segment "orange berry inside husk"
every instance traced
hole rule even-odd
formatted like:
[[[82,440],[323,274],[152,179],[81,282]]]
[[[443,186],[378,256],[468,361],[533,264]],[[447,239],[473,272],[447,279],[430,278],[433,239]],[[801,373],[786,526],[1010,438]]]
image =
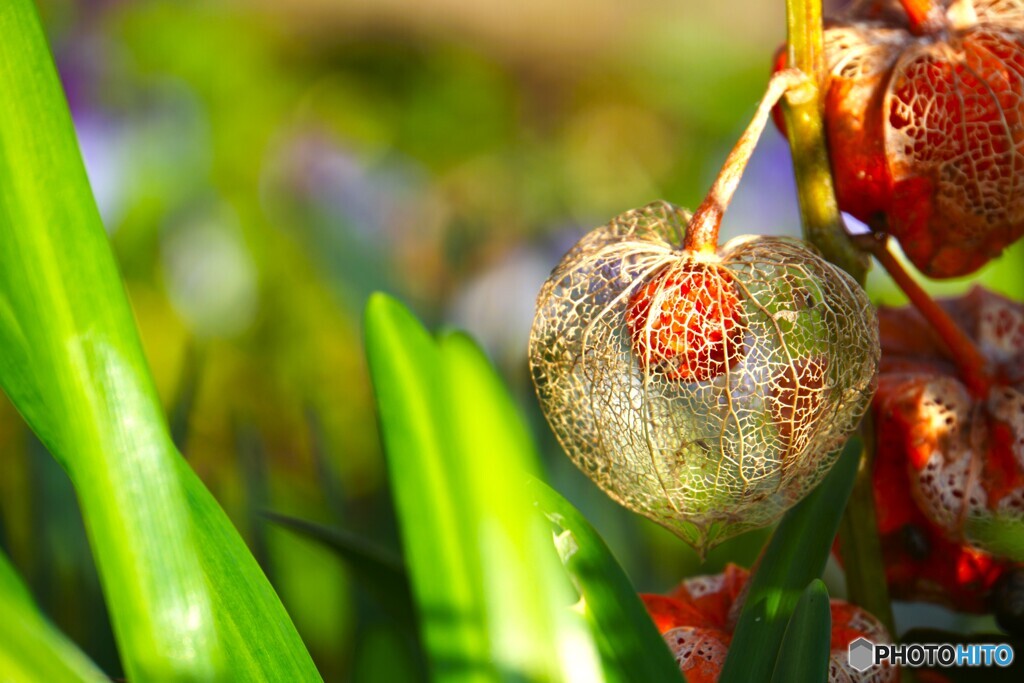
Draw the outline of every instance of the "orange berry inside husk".
[[[707,381],[723,374],[742,358],[745,327],[742,308],[736,284],[728,271],[718,265],[698,262],[690,262],[680,267],[668,267],[655,275],[631,296],[626,314],[633,350],[646,373],[657,373],[672,381],[696,382]]]

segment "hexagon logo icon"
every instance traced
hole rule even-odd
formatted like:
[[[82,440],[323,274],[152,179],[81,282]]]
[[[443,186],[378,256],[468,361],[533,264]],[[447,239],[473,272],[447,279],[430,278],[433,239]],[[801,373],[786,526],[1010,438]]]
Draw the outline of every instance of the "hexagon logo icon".
[[[874,655],[874,644],[863,637],[860,637],[850,643],[848,653],[848,660],[851,667],[859,672],[863,672],[873,665]]]

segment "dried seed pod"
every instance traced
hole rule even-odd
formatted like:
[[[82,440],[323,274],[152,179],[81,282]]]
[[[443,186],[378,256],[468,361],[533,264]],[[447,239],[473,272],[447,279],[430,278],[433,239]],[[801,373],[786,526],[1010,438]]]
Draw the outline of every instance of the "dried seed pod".
[[[829,73],[824,88],[824,114],[839,207],[879,230],[892,234],[919,271],[935,279],[962,276],[975,271],[1024,234],[1024,1],[998,0],[905,2],[907,13],[894,0],[856,3],[848,15],[832,23],[825,33],[825,57]]]
[[[1014,563],[993,556],[963,541],[951,540],[945,530],[930,520],[914,499],[906,439],[906,424],[890,412],[894,406],[893,397],[906,390],[914,372],[932,373],[949,365],[929,365],[929,356],[936,341],[918,319],[896,318],[890,309],[881,311],[883,350],[882,371],[874,403],[877,448],[872,475],[877,522],[889,592],[896,600],[933,602],[961,612],[974,613],[989,613],[992,591],[1001,578],[1014,568]]]
[[[682,246],[691,215],[665,202],[625,213],[584,237],[555,269],[540,293],[530,344],[530,365],[541,406],[559,441],[575,463],[616,501],[668,527],[701,551],[743,530],[768,525],[815,486],[834,462],[835,452],[857,423],[870,398],[879,357],[875,314],[861,287],[798,239],[739,237],[716,251],[693,251]]]
[[[747,569],[729,563],[721,574],[696,576],[683,581],[668,595],[641,594],[641,598],[689,683],[713,683],[718,680],[727,655],[749,577]]]
[[[694,577],[686,580],[669,596],[645,594],[641,597],[689,683],[713,683],[718,680],[727,655],[750,573],[742,568],[729,563],[722,574]],[[832,627],[828,683],[894,683],[899,680],[898,669],[887,664],[860,672],[855,671],[848,663],[848,647],[851,642],[862,637],[877,643],[892,642],[883,626],[869,613],[842,600],[834,599],[830,601]]]
[[[849,645],[859,638],[865,638],[874,643],[892,643],[891,638],[881,622],[871,614],[860,607],[839,599],[832,599],[830,603],[831,623],[832,622],[828,683],[897,683],[900,679],[899,668],[889,662],[860,671],[853,669],[849,662]]]
[[[882,377],[874,406],[878,435],[878,461],[900,463],[904,465],[912,496],[924,517],[955,544],[967,544],[986,549],[981,539],[972,537],[970,521],[1024,518],[1024,305],[976,287],[964,297],[937,302],[974,344],[987,362],[989,378],[986,383],[968,382],[955,358],[915,308],[883,309],[880,313],[883,346]],[[985,576],[984,588],[989,588],[995,577]]]
[[[879,533],[890,596],[897,600],[934,602],[962,612],[975,613],[989,612],[992,592],[1002,577],[1015,568],[1013,563],[993,556],[962,541],[951,540],[943,529],[927,518],[914,500],[906,451],[893,445],[902,443],[903,435],[892,420],[882,419],[875,423],[879,428],[872,480]],[[882,375],[877,396],[891,396],[891,390],[904,380],[894,375]],[[880,398],[875,405],[876,410],[886,410],[887,401]]]

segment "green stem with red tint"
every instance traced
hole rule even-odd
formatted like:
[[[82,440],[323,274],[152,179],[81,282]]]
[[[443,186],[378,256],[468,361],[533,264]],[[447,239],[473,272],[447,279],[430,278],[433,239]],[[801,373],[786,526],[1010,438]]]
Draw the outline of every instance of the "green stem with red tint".
[[[713,252],[717,250],[719,228],[725,211],[730,203],[744,171],[771,115],[771,111],[783,96],[808,98],[814,95],[809,92],[807,76],[798,69],[788,69],[774,73],[751,121],[729,154],[707,196],[694,213],[687,227],[684,247],[690,251]]]
[[[815,91],[809,98],[805,93],[800,97],[790,95],[783,99],[783,112],[791,150],[804,236],[819,248],[827,259],[842,268],[860,282],[866,277],[867,261],[848,237],[836,200],[826,144],[824,124],[821,113],[820,89],[823,84],[825,71],[821,7],[821,0],[787,0],[788,64],[809,75]]]
[[[889,249],[887,234],[864,235],[858,242],[877,259],[917,310],[926,320],[946,347],[952,360],[957,364],[960,376],[973,396],[982,399],[987,397],[993,381],[987,362],[975,344],[949,316],[924,290],[899,262]]]
[[[792,155],[804,237],[820,249],[828,260],[842,268],[863,285],[869,263],[847,233],[836,199],[826,144],[820,92],[826,74],[821,6],[821,0],[787,0],[788,64],[807,73],[817,91],[806,101],[783,100],[783,110]],[[849,599],[875,615],[895,637],[895,631],[878,533],[871,477],[873,450],[867,445],[864,450],[851,497],[844,514],[840,530]]]

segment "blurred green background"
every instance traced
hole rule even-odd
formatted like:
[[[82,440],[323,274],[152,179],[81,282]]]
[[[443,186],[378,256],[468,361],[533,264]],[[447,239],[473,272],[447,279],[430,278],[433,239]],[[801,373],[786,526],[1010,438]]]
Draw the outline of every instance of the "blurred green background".
[[[554,442],[537,410],[524,359],[534,299],[548,272],[583,231],[660,197],[694,208],[754,109],[784,31],[783,1],[527,0],[514,4],[463,0],[213,0],[205,2],[38,0],[72,110],[89,174],[130,294],[159,389],[184,454],[233,518],[279,592],[326,680],[364,680],[394,654],[399,633],[329,551],[268,523],[262,514],[274,511],[345,529],[399,551],[361,343],[361,312],[368,293],[381,288],[405,300],[431,327],[460,326],[480,340],[515,392],[542,443],[551,483],[585,511],[642,591],[661,591],[701,568],[695,554],[669,533],[617,507],[573,468]],[[71,485],[5,401],[0,401],[0,540],[52,619],[113,676],[121,672]],[[786,143],[771,129],[759,148],[724,226],[725,238],[743,233],[798,234],[797,212]],[[749,564],[766,534],[758,531],[713,551],[705,569],[718,569],[728,557]],[[1023,276],[1016,255],[985,275],[997,289],[1020,293]],[[875,295],[897,301],[882,277],[873,277]]]

